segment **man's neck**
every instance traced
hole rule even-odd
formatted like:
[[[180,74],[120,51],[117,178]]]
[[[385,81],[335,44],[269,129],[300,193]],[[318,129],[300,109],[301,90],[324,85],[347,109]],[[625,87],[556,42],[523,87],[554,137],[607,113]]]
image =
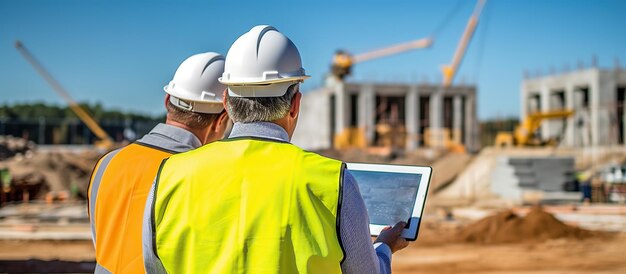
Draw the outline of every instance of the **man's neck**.
[[[283,118],[276,120],[270,122],[273,123],[279,126],[284,129],[287,133],[289,137],[290,141],[292,136],[291,136],[293,131],[291,130],[290,129],[289,123],[286,117],[283,117]]]
[[[207,133],[202,130],[198,130],[191,128],[188,126],[184,124],[168,119],[166,119],[165,124],[173,126],[184,129],[190,132],[196,136],[200,141],[204,145],[206,141],[206,134]]]

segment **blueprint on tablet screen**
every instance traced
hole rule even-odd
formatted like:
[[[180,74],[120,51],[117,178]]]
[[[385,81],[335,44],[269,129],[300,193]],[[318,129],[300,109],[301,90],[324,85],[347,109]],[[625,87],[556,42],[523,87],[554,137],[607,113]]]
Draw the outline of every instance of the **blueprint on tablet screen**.
[[[420,182],[421,178],[421,174],[396,173],[376,171],[348,170],[356,180],[368,211],[371,224],[386,225],[393,225],[400,221],[408,221],[411,216]]]

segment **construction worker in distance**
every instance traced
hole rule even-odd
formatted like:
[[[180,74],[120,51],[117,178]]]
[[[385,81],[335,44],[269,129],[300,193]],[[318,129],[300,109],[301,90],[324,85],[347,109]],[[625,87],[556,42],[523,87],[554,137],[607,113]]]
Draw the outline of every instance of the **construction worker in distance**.
[[[149,273],[390,273],[391,253],[408,246],[407,241],[399,236],[406,223],[400,223],[383,231],[373,245],[370,235],[367,211],[355,181],[342,162],[305,151],[289,142],[297,123],[301,96],[298,85],[306,78],[298,49],[288,38],[273,27],[261,25],[254,27],[235,41],[226,56],[225,71],[219,81],[229,86],[224,95],[224,106],[235,123],[228,138],[208,144],[196,150],[172,156],[164,160],[146,205],[144,220],[144,258]]]
[[[226,86],[216,81],[224,69],[224,57],[216,53],[208,52],[191,56],[181,63],[169,85],[165,86],[165,104],[167,111],[165,124],[158,124],[147,134],[132,144],[107,154],[98,161],[91,177],[88,193],[88,208],[97,263],[95,273],[145,273],[142,256],[141,226],[146,201],[149,191],[162,160],[172,155],[197,148],[204,144],[222,138],[229,121],[222,104],[222,96]]]

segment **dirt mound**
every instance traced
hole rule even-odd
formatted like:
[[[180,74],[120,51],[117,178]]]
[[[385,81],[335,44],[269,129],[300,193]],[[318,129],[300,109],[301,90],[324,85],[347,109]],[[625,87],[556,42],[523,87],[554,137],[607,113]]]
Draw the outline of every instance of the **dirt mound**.
[[[49,191],[56,192],[65,192],[63,191],[75,192],[80,197],[85,198],[87,193],[89,177],[100,155],[96,152],[73,153],[67,152],[35,152],[26,157],[16,157],[0,162],[0,169],[8,170],[10,177],[10,183],[11,187],[16,193],[20,193],[24,190],[28,190],[30,197],[36,199],[43,198]]]
[[[497,243],[510,243],[532,241],[541,241],[549,239],[564,238],[573,238],[580,239],[590,237],[591,233],[588,231],[562,223],[551,214],[544,211],[539,207],[534,207],[525,217],[519,217],[511,211],[505,211],[482,219],[468,226],[461,230],[458,236],[465,242],[482,243],[488,244]]]
[[[11,136],[0,136],[0,161],[8,159],[13,157],[17,155],[23,155],[33,150],[36,145],[32,142],[24,139]]]

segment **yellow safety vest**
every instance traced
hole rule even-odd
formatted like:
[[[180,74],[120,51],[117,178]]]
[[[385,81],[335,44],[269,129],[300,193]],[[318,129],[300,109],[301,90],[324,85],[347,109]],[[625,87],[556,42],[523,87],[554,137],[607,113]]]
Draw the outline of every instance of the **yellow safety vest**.
[[[146,200],[161,161],[174,153],[138,143],[133,143],[120,150],[114,151],[104,156],[97,164],[91,178],[88,194],[90,215],[95,246],[96,260],[98,264],[96,273],[145,273],[142,257],[142,223]]]
[[[341,273],[340,264],[344,256],[338,233],[339,204],[341,192],[342,162],[305,151],[289,143],[255,139],[232,139],[213,143],[192,151],[175,155],[163,161],[158,175],[154,203],[153,221],[154,249],[168,273]]]

